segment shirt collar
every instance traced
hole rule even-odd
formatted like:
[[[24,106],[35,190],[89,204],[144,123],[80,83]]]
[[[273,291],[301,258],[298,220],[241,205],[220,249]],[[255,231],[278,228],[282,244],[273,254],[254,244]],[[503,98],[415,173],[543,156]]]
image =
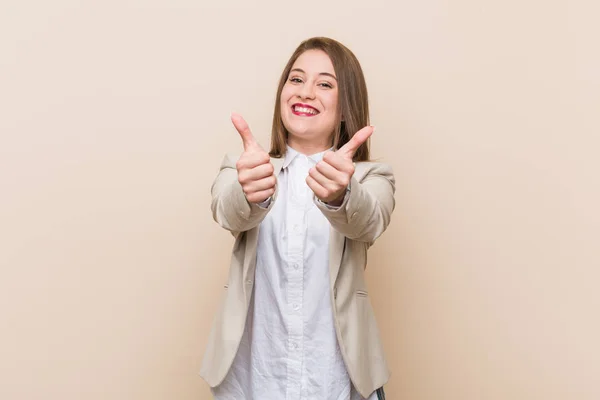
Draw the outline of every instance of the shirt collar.
[[[286,169],[297,156],[302,156],[302,154],[291,147],[288,144],[284,162],[281,169]],[[324,154],[328,151],[333,151],[333,146],[325,151],[308,156],[305,156],[314,164],[316,164],[323,159]]]

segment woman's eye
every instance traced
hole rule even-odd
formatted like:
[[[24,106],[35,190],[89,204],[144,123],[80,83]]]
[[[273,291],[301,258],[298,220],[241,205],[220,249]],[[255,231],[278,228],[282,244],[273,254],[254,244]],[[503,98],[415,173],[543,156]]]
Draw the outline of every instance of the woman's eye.
[[[320,85],[327,88],[331,88],[334,87],[330,84],[326,82],[322,83]]]
[[[299,78],[297,77],[293,77],[289,79],[292,82],[296,83],[300,83],[303,81]]]

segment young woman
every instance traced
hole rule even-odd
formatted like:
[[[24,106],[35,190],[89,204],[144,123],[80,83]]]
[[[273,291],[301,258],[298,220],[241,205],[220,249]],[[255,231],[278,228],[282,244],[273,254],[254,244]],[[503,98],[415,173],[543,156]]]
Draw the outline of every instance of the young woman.
[[[201,372],[217,400],[284,399],[347,400],[384,398],[383,389],[389,374],[364,278],[368,248],[387,229],[394,206],[395,183],[391,167],[369,161],[368,137],[374,132],[369,123],[367,88],[359,62],[350,50],[329,38],[312,38],[300,44],[285,67],[278,87],[273,122],[271,148],[269,154],[257,143],[242,117],[234,114],[231,118],[243,141],[244,150],[240,157],[226,156],[212,188],[212,208],[214,219],[235,237],[228,281],[222,306],[214,322]]]

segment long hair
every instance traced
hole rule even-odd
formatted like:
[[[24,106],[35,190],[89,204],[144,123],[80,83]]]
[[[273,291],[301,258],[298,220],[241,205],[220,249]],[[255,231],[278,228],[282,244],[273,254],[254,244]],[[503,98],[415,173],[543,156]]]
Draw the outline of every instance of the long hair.
[[[270,156],[278,158],[282,157],[286,154],[288,133],[282,121],[280,99],[283,88],[287,81],[292,67],[300,55],[309,50],[320,50],[326,53],[331,60],[338,81],[338,105],[336,127],[333,138],[333,147],[337,150],[347,143],[356,132],[369,124],[368,94],[364,75],[358,59],[348,48],[333,39],[322,37],[315,37],[303,41],[297,48],[289,60],[281,75],[277,91],[273,119],[271,141]],[[354,155],[353,161],[369,161],[369,149],[368,141],[360,146]]]

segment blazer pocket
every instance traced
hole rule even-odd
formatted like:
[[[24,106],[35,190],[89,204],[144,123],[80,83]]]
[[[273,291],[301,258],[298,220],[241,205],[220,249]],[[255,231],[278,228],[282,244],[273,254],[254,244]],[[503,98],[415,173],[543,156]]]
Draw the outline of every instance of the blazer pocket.
[[[362,297],[366,297],[368,296],[368,292],[363,290],[357,290],[356,293],[357,296]]]

